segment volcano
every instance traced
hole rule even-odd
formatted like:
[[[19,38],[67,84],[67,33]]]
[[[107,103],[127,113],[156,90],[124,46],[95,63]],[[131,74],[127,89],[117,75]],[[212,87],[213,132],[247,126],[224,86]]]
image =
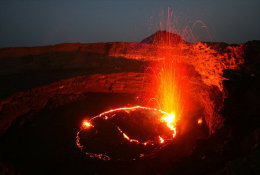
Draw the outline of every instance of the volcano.
[[[166,31],[158,31],[156,32],[150,36],[141,41],[141,43],[151,44],[160,45],[171,45],[183,43],[187,43],[186,42],[180,35],[176,34]]]
[[[77,43],[38,47],[6,48],[0,49],[0,135],[1,139],[0,148],[0,173],[5,174],[188,174],[235,174],[251,172],[258,174],[259,170],[260,126],[259,112],[260,66],[260,41],[251,41],[243,44],[231,45],[220,43],[187,43],[178,35],[163,31],[159,31],[140,42],[126,43],[122,42],[85,44]],[[177,117],[172,126],[172,119],[158,118],[158,110],[167,112],[168,116]],[[128,111],[134,106],[147,106],[137,111]],[[106,154],[100,159],[100,153]],[[113,160],[107,160],[109,154]],[[157,109],[148,111],[144,109]]]

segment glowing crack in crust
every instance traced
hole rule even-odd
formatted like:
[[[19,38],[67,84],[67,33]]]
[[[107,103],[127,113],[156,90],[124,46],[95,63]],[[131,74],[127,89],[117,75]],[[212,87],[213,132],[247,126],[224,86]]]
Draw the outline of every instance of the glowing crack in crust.
[[[95,129],[95,127],[94,120],[98,119],[102,119],[102,121],[109,120],[115,118],[116,114],[113,114],[113,113],[122,111],[128,114],[134,111],[139,110],[145,110],[151,112],[156,112],[162,116],[158,116],[158,121],[168,130],[171,134],[170,138],[162,135],[164,134],[155,136],[153,139],[142,141],[135,138],[131,138],[128,134],[121,129],[120,126],[116,126],[116,128],[119,133],[123,139],[124,140],[130,144],[138,145],[144,147],[149,146],[156,147],[154,146],[161,147],[162,147],[171,142],[176,135],[176,125],[175,116],[174,114],[170,114],[158,109],[154,108],[139,106],[134,106],[132,107],[127,107],[112,109],[108,111],[102,113],[88,120],[84,120],[81,127],[77,133],[76,139],[76,143],[77,147],[81,149],[82,152],[86,155],[91,158],[95,158],[103,160],[109,160],[112,158],[106,153],[92,153],[87,151],[87,146],[86,144],[82,144],[81,141],[80,134],[83,132],[90,131],[91,129]],[[143,157],[146,155],[144,153],[140,153],[139,158]],[[135,160],[135,158],[132,159]]]

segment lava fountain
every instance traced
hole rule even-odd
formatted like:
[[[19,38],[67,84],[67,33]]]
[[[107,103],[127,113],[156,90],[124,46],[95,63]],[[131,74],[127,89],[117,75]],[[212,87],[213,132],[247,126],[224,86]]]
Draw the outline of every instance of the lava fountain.
[[[139,158],[148,157],[167,145],[177,136],[188,131],[194,124],[201,125],[205,123],[209,130],[209,134],[214,132],[223,125],[223,120],[219,113],[222,104],[225,96],[222,85],[224,69],[234,69],[244,62],[241,58],[242,50],[241,46],[229,46],[223,50],[212,48],[204,43],[198,43],[192,44],[185,41],[181,38],[186,38],[195,41],[195,38],[192,32],[194,26],[200,24],[205,28],[205,24],[200,21],[196,22],[192,27],[186,27],[182,32],[178,32],[172,19],[174,14],[168,8],[167,23],[160,22],[160,30],[165,24],[166,31],[156,32],[155,34],[139,43],[134,43],[124,44],[120,47],[115,49],[111,48],[109,56],[149,60],[151,63],[146,70],[145,75],[150,78],[145,94],[141,94],[143,106],[125,107],[110,110],[83,122],[77,134],[76,141],[77,146],[89,157],[105,160],[134,160]]]

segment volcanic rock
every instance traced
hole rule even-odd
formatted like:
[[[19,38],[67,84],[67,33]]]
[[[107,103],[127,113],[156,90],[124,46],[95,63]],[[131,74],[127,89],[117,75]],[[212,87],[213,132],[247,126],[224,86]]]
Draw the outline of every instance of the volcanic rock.
[[[14,93],[27,90],[51,83],[59,80],[83,75],[116,73],[125,72],[143,72],[146,63],[137,60],[122,58],[111,57],[105,52],[104,48],[109,46],[110,44],[64,44],[52,46],[20,48],[12,48],[0,49],[0,78],[1,82],[0,91],[0,99],[6,98]]]
[[[183,43],[187,43],[186,42],[180,35],[172,33],[165,31],[157,31],[157,32],[148,37],[141,41],[141,43],[149,44],[162,45],[171,45]]]
[[[119,73],[117,74],[111,74],[105,75],[99,74],[88,76],[80,76],[69,79],[62,80],[43,86],[26,91],[17,93],[4,100],[0,101],[0,137],[9,128],[12,123],[17,117],[22,116],[30,112],[34,113],[39,111],[44,108],[48,103],[48,107],[55,108],[62,105],[84,98],[84,94],[89,92],[118,93],[128,93],[139,94],[144,92],[146,88],[148,80],[144,74],[140,73]]]
[[[208,138],[201,138],[195,145],[181,137],[182,143],[177,150],[175,146],[169,146],[164,153],[159,156],[163,159],[155,159],[144,162],[136,162],[134,166],[122,163],[120,170],[116,168],[118,163],[105,164],[76,157],[79,153],[75,151],[74,139],[75,129],[81,118],[73,115],[67,114],[70,118],[65,126],[67,118],[61,114],[67,113],[66,108],[70,105],[78,106],[77,102],[83,99],[96,101],[88,101],[88,106],[83,105],[82,109],[86,108],[92,112],[97,104],[103,106],[98,97],[109,94],[106,105],[116,101],[117,105],[126,104],[121,102],[121,96],[114,99],[110,98],[117,93],[131,95],[135,98],[149,87],[150,80],[143,72],[147,61],[157,57],[154,43],[161,44],[169,44],[169,40],[185,43],[178,35],[170,34],[163,32],[158,32],[140,43],[109,43],[87,44],[66,44],[29,48],[8,48],[0,49],[0,76],[2,97],[0,103],[0,135],[8,145],[1,144],[0,157],[0,172],[17,172],[17,165],[13,164],[12,160],[32,169],[32,165],[17,161],[26,159],[28,152],[32,154],[30,162],[34,162],[38,166],[54,159],[52,163],[61,171],[66,171],[71,165],[62,159],[68,157],[77,159],[71,172],[78,174],[85,170],[93,174],[98,172],[92,167],[99,167],[100,171],[104,173],[103,167],[107,167],[111,172],[118,172],[122,174],[126,172],[125,168],[133,173],[139,172],[144,174],[148,172],[162,174],[234,174],[245,173],[259,174],[259,144],[259,122],[259,101],[260,97],[259,64],[260,53],[259,48],[259,41],[253,41],[242,45],[232,46],[223,43],[219,46],[215,43],[199,43],[182,48],[186,54],[196,50],[196,58],[191,60],[187,55],[183,63],[199,76],[190,78],[199,90],[193,91],[193,95],[206,101],[201,106],[208,104],[209,100],[215,101],[209,104],[211,110],[218,114],[219,118],[214,115],[205,118],[205,127],[210,130],[211,134]],[[189,147],[185,158],[169,157],[171,153],[182,153],[179,149],[183,147]],[[171,172],[164,170],[164,163],[172,167]],[[17,143],[24,146],[27,152],[16,147]],[[22,140],[30,134],[32,140],[26,139],[30,145]],[[37,164],[43,154],[48,154],[43,161]],[[22,121],[21,127],[16,128],[11,126]],[[34,126],[41,126],[36,137],[33,132],[38,128]],[[49,111],[58,109],[55,113],[49,116]],[[62,130],[55,130],[55,126],[63,126]],[[161,162],[167,155],[170,161]],[[88,93],[93,93],[91,98],[86,98]],[[217,123],[221,123],[225,119],[222,128]],[[32,116],[31,121],[27,120],[27,116]],[[194,141],[193,132],[189,137]],[[4,160],[3,152],[9,161]],[[38,79],[41,83],[32,83]],[[223,89],[221,89],[223,79],[227,79],[223,83]],[[222,93],[226,96],[222,105],[223,98]],[[198,115],[205,115],[201,111]],[[35,149],[35,145],[42,146]],[[37,172],[41,168],[34,168]],[[66,149],[71,146],[70,152]],[[79,163],[83,166],[78,169]],[[38,125],[33,123],[38,120]],[[202,98],[204,94],[208,98]],[[40,122],[46,121],[45,125]],[[35,75],[35,79],[30,78]],[[63,144],[58,144],[61,140]]]

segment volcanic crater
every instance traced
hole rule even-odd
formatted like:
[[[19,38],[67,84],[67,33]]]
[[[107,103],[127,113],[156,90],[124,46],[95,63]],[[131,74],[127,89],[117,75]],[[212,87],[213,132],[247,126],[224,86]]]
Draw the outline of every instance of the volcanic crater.
[[[224,174],[249,171],[259,173],[260,125],[259,110],[259,75],[260,41],[251,41],[244,44],[230,45],[223,43],[187,43],[180,36],[163,31],[159,31],[140,42],[122,43],[124,42],[84,44],[79,43],[37,47],[11,48],[0,48],[0,78],[1,82],[0,93],[0,134],[1,138],[0,151],[0,165],[2,173],[19,174]],[[95,151],[105,150],[112,153],[115,157],[124,159],[100,160],[87,155],[79,149],[76,140],[76,135],[85,120],[89,121],[103,112],[124,107],[141,106],[147,106],[157,109],[158,100],[152,100],[164,96],[157,96],[156,89],[162,90],[158,85],[161,80],[160,76],[166,77],[165,81],[172,88],[171,82],[178,83],[178,89],[171,89],[163,94],[171,98],[170,90],[174,91],[177,120],[176,125],[177,135],[168,143],[160,147],[160,139],[153,120],[145,118],[153,115],[148,113],[138,114],[128,117],[129,113],[117,114],[123,116],[120,120],[116,119],[111,127],[100,125],[98,131],[104,130],[103,135],[96,138],[97,142],[93,142],[93,136],[97,131],[86,130],[84,144],[90,147]],[[144,142],[156,136],[158,143],[149,147],[139,146],[134,141],[129,142],[126,138],[131,136],[135,139],[140,139]],[[114,124],[121,125],[124,131],[128,129],[129,133],[125,139]],[[144,150],[150,152],[149,156],[142,155]],[[179,74],[171,79],[167,78],[174,73]],[[170,68],[173,72],[164,72]],[[132,128],[127,128],[130,123]]]

